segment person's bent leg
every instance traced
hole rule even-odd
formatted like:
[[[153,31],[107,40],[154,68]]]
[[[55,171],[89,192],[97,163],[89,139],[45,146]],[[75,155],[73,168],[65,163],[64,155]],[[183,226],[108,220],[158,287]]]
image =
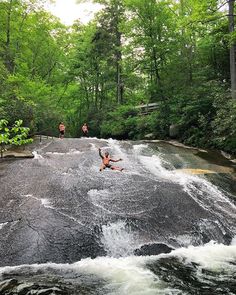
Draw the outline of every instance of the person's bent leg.
[[[112,166],[111,168],[112,170],[123,171],[124,169],[125,168],[121,168],[116,166]]]

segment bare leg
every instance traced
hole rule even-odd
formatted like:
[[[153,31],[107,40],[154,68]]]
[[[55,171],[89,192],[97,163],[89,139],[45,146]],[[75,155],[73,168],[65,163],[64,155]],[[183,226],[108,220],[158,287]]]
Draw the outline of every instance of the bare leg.
[[[116,166],[111,166],[111,169],[114,170],[123,171],[124,169],[125,168],[121,168]]]

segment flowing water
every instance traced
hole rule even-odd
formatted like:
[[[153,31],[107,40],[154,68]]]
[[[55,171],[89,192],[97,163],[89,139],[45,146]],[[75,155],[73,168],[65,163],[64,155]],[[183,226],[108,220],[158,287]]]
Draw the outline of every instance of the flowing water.
[[[236,199],[235,166],[219,154],[174,146],[163,142],[125,142],[88,138],[45,141],[39,146],[35,146],[34,159],[15,161],[3,161],[0,165],[0,294],[6,295],[21,294],[96,294],[101,295],[202,294],[236,294]],[[123,158],[121,162],[114,164],[125,168],[124,173],[107,169],[100,173],[99,168],[101,160],[98,155],[99,146],[103,151],[109,151],[114,158]]]

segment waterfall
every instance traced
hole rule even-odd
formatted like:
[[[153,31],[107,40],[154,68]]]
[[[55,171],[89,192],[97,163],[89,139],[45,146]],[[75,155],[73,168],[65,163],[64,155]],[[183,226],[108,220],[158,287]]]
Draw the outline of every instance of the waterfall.
[[[87,138],[83,139],[55,139],[35,149],[34,160],[12,161],[8,163],[1,178],[0,253],[0,293],[6,295],[17,294],[26,287],[27,292],[34,290],[36,295],[48,290],[57,294],[78,294],[86,290],[87,294],[141,295],[158,294],[201,294],[201,290],[206,290],[207,294],[234,294],[235,286],[236,234],[236,215],[234,179],[229,173],[233,168],[229,162],[227,167],[220,166],[220,158],[214,163],[200,157],[196,152],[161,142],[135,142]],[[112,159],[124,159],[114,165],[126,168],[123,172],[106,169],[100,173],[101,158],[98,153],[98,148],[109,152]],[[1,293],[8,286],[9,293]]]

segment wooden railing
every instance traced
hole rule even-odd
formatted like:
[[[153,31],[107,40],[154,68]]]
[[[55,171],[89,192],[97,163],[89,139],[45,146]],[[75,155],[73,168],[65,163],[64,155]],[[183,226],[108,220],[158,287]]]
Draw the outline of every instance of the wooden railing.
[[[50,139],[48,138],[54,139],[54,137],[50,135],[49,137],[49,135],[35,134],[33,137],[39,138],[39,140],[41,143],[43,138],[46,139]]]
[[[136,106],[134,107],[140,111],[140,115],[147,115],[158,109],[159,105],[159,103],[147,103],[149,104],[144,104]]]
[[[46,138],[46,139],[50,138],[54,139],[52,138],[56,137],[50,134],[52,133],[50,129],[45,129],[43,130],[34,132],[30,134],[29,133],[29,137],[33,137],[33,138],[35,137],[40,139],[40,143],[42,140],[42,138]]]

